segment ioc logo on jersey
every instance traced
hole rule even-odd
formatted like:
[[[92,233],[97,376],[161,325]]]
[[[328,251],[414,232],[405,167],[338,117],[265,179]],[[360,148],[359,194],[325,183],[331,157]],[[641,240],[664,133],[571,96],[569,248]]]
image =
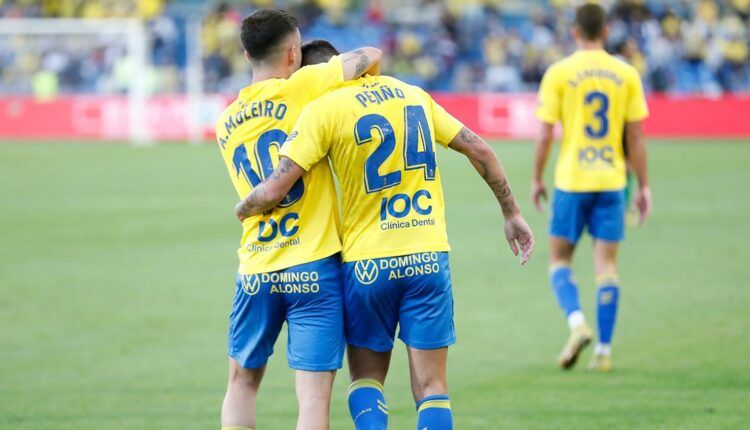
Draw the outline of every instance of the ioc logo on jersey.
[[[258,241],[263,242],[270,242],[276,239],[279,234],[284,237],[287,238],[294,236],[299,230],[297,223],[299,219],[299,214],[291,212],[285,215],[278,221],[272,218],[267,221],[260,221],[258,231]]]
[[[611,146],[604,146],[600,148],[592,146],[587,146],[579,150],[579,162],[590,163],[588,164],[594,163],[598,161],[602,161],[608,164],[613,164],[614,160],[613,161],[614,151]]]
[[[369,285],[373,283],[377,280],[379,274],[379,270],[377,265],[375,261],[369,260],[363,260],[355,262],[355,275],[358,281],[364,285]]]
[[[240,275],[240,279],[242,287],[245,293],[251,296],[257,294],[260,289],[260,279],[259,275],[255,274],[251,274],[249,275]]]
[[[389,198],[387,197],[382,198],[380,208],[380,217],[381,221],[385,221],[389,216],[395,218],[403,218],[410,214],[412,210],[420,215],[426,216],[431,214],[433,208],[430,203],[432,197],[429,191],[421,189],[415,192],[413,196],[400,193]]]

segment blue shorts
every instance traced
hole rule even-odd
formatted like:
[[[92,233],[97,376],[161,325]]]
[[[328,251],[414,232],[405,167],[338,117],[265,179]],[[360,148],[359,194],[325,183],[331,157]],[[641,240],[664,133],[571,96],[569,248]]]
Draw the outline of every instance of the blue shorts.
[[[390,351],[393,347],[396,325],[400,326],[399,337],[406,345],[418,349],[436,349],[455,344],[456,338],[453,317],[453,301],[448,256],[447,252],[428,252],[400,256],[350,262],[343,264],[345,324],[347,344],[380,352]]]
[[[288,326],[288,337],[287,356],[289,365],[292,369],[311,371],[329,371],[341,368],[344,350],[343,309],[339,254],[323,259],[274,272],[246,275],[238,274],[228,337],[228,354],[244,368],[258,368],[264,366],[273,352],[273,348],[285,320]]]
[[[550,235],[563,238],[574,244],[579,241],[585,226],[594,238],[610,242],[619,242],[624,238],[625,220],[625,190],[598,192],[567,192],[555,189],[551,212]]]

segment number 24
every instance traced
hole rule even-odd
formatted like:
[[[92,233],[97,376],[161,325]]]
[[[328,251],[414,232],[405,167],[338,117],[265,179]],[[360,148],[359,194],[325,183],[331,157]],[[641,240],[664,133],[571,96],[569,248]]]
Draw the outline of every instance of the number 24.
[[[378,114],[368,114],[359,119],[355,126],[355,137],[357,145],[370,144],[373,140],[373,130],[377,130],[381,137],[381,142],[377,149],[368,157],[365,163],[365,188],[367,193],[372,193],[395,186],[401,183],[402,171],[394,171],[381,175],[379,171],[384,162],[391,156],[396,146],[396,139],[392,124],[384,117]],[[404,164],[405,170],[423,169],[425,180],[431,181],[435,179],[436,169],[435,153],[431,134],[423,106],[416,105],[414,106],[406,106],[404,111],[406,131],[404,153]],[[424,150],[420,150],[419,144],[421,140],[424,144]]]

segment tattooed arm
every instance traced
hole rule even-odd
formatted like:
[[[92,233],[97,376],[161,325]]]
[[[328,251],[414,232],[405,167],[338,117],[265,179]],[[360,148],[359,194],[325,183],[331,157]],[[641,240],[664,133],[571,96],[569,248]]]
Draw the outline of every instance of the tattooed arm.
[[[464,127],[448,146],[466,156],[479,174],[483,178],[494,194],[501,207],[505,220],[505,235],[513,254],[518,255],[520,246],[521,254],[521,264],[526,264],[533,250],[534,244],[533,234],[521,214],[520,208],[512,192],[503,168],[491,147],[485,141],[468,129]]]
[[[507,217],[520,214],[520,209],[510,188],[503,168],[496,156],[494,152],[486,142],[467,128],[465,126],[449,145],[449,147],[461,153],[467,157],[494,193],[502,209],[504,216]]]
[[[365,74],[378,75],[380,72],[380,63],[382,56],[382,50],[372,47],[359,48],[359,49],[347,52],[341,55],[341,59],[343,67],[344,80],[350,80],[358,78]]]
[[[304,171],[301,167],[288,158],[282,156],[278,165],[270,177],[254,188],[252,192],[236,205],[235,210],[235,214],[240,221],[244,221],[244,219],[260,214],[267,210],[272,208],[282,201],[294,184],[302,175]]]

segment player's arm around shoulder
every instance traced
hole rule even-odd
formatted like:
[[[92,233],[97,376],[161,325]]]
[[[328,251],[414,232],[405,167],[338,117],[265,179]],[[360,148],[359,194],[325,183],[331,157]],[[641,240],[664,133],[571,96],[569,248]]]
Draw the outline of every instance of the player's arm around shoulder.
[[[323,120],[324,116],[330,116],[326,110],[320,108],[322,101],[318,100],[309,105],[304,109],[293,130],[279,152],[280,160],[272,174],[252,190],[253,191],[235,206],[235,214],[240,221],[252,216],[260,214],[272,208],[281,202],[298,180],[319,161],[327,155],[330,143],[329,132],[330,128],[325,125]]]
[[[506,238],[513,253],[519,256],[519,247],[521,255],[521,265],[525,264],[531,256],[534,246],[533,233],[521,213],[521,209],[514,196],[504,170],[494,151],[483,139],[464,126],[459,133],[455,136],[448,146],[452,149],[466,156],[479,174],[485,181],[494,194],[501,207],[505,222],[504,229]]]
[[[363,47],[358,49],[346,52],[341,55],[341,60],[343,71],[343,77],[345,81],[356,79],[366,74],[375,75],[380,75],[380,64],[383,53],[380,49],[373,47]]]
[[[244,221],[245,219],[262,213],[274,207],[281,202],[291,189],[294,184],[303,174],[305,170],[290,159],[282,156],[278,165],[271,176],[254,188],[252,192],[235,206],[235,214],[240,221]]]
[[[293,92],[299,97],[306,97],[306,102],[311,101],[336,88],[345,82],[356,79],[366,74],[379,74],[382,50],[372,47],[364,47],[335,56],[327,62],[303,67],[293,74],[289,81]]]

